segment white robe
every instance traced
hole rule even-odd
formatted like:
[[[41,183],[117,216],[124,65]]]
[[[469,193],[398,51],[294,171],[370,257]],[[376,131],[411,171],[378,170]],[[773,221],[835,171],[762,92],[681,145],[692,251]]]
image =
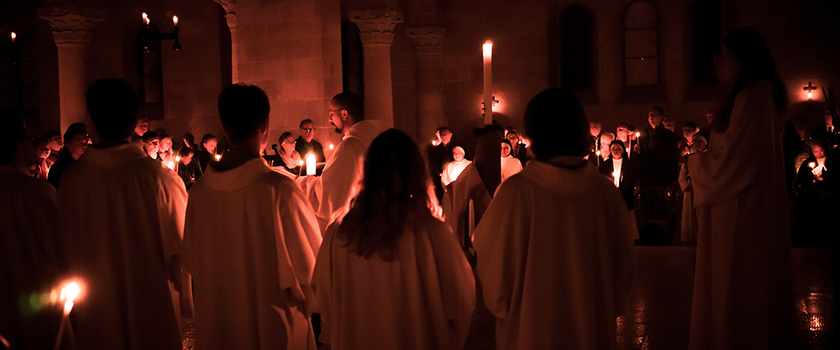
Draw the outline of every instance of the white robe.
[[[48,305],[40,310],[29,302],[21,303],[21,299],[29,301],[29,296],[50,292],[59,282],[67,266],[62,253],[55,188],[46,181],[32,177],[24,167],[12,164],[0,165],[0,316],[0,332],[10,343],[12,349],[48,349],[53,347],[61,316],[60,307]]]
[[[448,162],[445,166],[442,173],[441,180],[444,188],[456,180],[457,180],[462,171],[469,165],[472,164],[472,161],[465,159],[460,160],[462,161],[456,161]]]
[[[320,340],[331,345],[331,349],[405,349],[462,349],[466,339],[475,302],[475,283],[472,271],[455,237],[444,223],[438,222],[422,225],[407,224],[407,230],[398,242],[397,259],[388,263],[376,254],[367,259],[353,253],[337,235],[339,223],[335,222],[327,231],[315,270],[315,288],[318,304],[317,310],[326,324]]]
[[[624,302],[631,276],[634,229],[628,225],[626,204],[614,185],[593,166],[589,164],[573,169],[559,167],[532,159],[521,173],[506,180],[497,190],[493,200],[476,229],[474,243],[477,259],[477,273],[482,284],[485,304],[497,318],[496,335],[498,349],[614,349],[616,345],[616,319],[624,310]]]
[[[504,182],[508,178],[518,173],[523,170],[520,160],[511,156],[506,157],[501,157],[500,162],[501,170],[501,181]]]
[[[174,305],[168,282],[175,277],[170,266],[176,256],[180,260],[184,217],[187,195],[183,182],[175,172],[147,156],[137,143],[102,149],[91,147],[62,174],[59,196],[62,231],[67,240],[68,256],[77,275],[85,283],[85,292],[74,308],[77,314],[78,325],[76,336],[79,349],[180,349],[181,345],[177,318],[178,308]]]
[[[315,193],[311,203],[315,209],[322,232],[333,219],[334,215],[343,212],[350,199],[357,193],[362,174],[362,169],[365,152],[374,138],[380,133],[379,125],[371,121],[364,120],[356,123],[346,132],[332,156],[328,161],[321,175],[312,186]]]
[[[303,193],[291,179],[270,169],[261,157],[249,161],[231,170],[219,171],[211,164],[207,172],[191,189],[186,221],[185,248],[189,267],[194,279],[195,317],[195,343],[197,349],[316,349],[307,313],[303,305],[311,279],[321,238],[314,213]]]
[[[689,349],[789,349],[791,332],[795,329],[790,319],[793,306],[790,281],[790,230],[787,208],[786,186],[781,138],[782,130],[772,98],[772,85],[764,80],[745,88],[736,98],[728,131],[712,135],[708,152],[688,156],[688,168],[694,190],[694,204],[697,209],[699,227]]]

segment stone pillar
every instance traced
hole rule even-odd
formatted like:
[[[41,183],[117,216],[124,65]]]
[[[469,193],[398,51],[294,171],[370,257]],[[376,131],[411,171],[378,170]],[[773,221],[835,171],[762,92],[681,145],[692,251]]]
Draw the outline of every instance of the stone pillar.
[[[447,122],[444,116],[444,96],[441,83],[444,79],[444,69],[441,64],[444,29],[438,26],[418,27],[407,28],[407,35],[414,45],[417,58],[417,104],[418,108],[417,125],[417,141],[422,144],[426,141],[434,139],[434,132],[437,127],[444,126]]]
[[[387,8],[350,11],[349,15],[350,21],[356,24],[360,31],[360,36],[363,48],[363,72],[365,107],[365,119],[380,120],[387,129],[394,126],[393,107],[391,59],[390,49],[393,39],[395,25],[403,21],[403,13]]]
[[[232,66],[231,71],[232,79],[232,83],[235,84],[239,82],[238,65],[238,49],[236,33],[236,28],[237,20],[235,9],[235,0],[213,0],[222,6],[226,13],[225,17],[231,34],[231,62]]]
[[[90,119],[87,113],[85,98],[85,94],[88,87],[87,52],[95,23],[103,20],[103,16],[100,11],[89,8],[79,7],[74,4],[66,5],[47,6],[38,8],[38,14],[40,18],[49,22],[52,28],[52,33],[57,49],[59,84],[60,129],[62,133],[71,123],[82,122],[90,126]]]

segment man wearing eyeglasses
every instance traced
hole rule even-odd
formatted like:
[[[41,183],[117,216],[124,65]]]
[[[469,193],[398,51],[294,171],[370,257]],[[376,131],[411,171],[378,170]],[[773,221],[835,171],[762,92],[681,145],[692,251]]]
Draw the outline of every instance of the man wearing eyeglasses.
[[[314,154],[318,163],[326,161],[321,143],[320,143],[314,139],[316,129],[312,120],[308,119],[305,119],[300,122],[300,137],[296,139],[295,149],[303,158],[310,153]]]

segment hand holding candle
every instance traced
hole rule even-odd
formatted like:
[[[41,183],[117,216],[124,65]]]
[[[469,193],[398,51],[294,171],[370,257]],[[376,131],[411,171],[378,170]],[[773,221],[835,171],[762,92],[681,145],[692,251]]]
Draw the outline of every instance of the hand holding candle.
[[[74,305],[75,300],[78,298],[82,291],[80,285],[76,282],[71,281],[64,286],[61,290],[59,301],[64,301],[63,315],[61,321],[56,341],[54,345],[54,349],[57,350],[61,348],[61,342],[65,329],[70,322],[69,315]]]
[[[219,154],[218,154],[214,156],[215,161],[218,161],[216,162],[220,161],[222,156]]]

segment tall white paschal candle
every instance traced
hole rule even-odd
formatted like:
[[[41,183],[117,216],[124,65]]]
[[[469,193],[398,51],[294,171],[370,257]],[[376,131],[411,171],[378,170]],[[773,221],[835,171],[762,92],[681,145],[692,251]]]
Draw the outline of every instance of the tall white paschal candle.
[[[493,105],[492,88],[492,49],[493,43],[489,39],[482,45],[483,51],[483,68],[484,90],[484,125],[491,125],[493,122],[493,113],[492,109]]]
[[[316,159],[314,154],[313,153],[309,153],[306,157],[306,174],[309,175],[315,175],[316,173]]]

